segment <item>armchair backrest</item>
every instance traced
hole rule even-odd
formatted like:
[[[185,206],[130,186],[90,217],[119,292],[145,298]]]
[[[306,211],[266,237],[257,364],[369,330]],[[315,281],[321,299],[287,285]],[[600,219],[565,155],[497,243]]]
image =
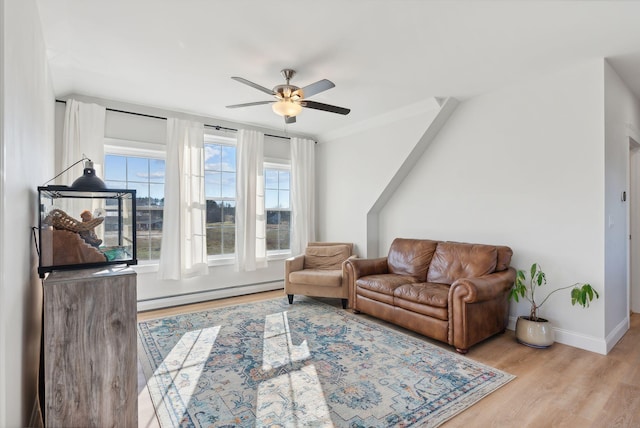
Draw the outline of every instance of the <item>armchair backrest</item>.
[[[342,263],[351,256],[353,249],[353,243],[313,242],[308,244],[305,250],[304,265],[304,269],[312,269],[337,270],[342,268]]]

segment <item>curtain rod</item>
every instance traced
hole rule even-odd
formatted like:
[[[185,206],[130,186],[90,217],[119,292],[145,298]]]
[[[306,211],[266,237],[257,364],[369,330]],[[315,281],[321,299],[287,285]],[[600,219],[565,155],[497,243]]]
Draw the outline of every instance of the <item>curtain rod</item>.
[[[167,120],[167,117],[153,115],[147,114],[116,109],[106,107],[106,110],[109,111],[127,114],[145,117],[163,120]],[[226,127],[218,125],[214,125],[204,124],[204,127],[213,128],[219,130],[238,131],[238,129]],[[281,136],[270,134],[263,134],[266,136],[290,140],[290,137]],[[56,102],[67,104],[65,100],[60,100],[56,99]]]

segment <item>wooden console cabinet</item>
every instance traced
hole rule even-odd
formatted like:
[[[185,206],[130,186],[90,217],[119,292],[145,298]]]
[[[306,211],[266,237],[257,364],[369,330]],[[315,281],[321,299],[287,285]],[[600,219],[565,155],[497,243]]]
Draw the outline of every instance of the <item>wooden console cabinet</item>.
[[[131,268],[120,266],[107,266],[99,268],[67,271],[54,271],[44,280],[44,364],[45,386],[45,427],[137,427],[137,407],[136,274]]]

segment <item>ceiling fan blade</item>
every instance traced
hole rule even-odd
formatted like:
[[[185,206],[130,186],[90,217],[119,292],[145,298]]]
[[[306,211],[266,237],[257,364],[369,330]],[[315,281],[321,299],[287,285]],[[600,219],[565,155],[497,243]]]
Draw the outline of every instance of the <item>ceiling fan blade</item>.
[[[294,116],[284,116],[285,122],[287,124],[289,124],[296,123],[296,117]]]
[[[326,104],[308,100],[304,100],[300,102],[301,106],[308,108],[320,110],[339,114],[346,115],[350,112],[350,109],[331,105]]]
[[[275,95],[274,91],[265,87],[250,81],[241,77],[237,77],[233,76],[235,77],[231,77],[232,79],[245,84],[261,91],[266,93],[270,95]]]
[[[301,88],[305,98],[308,98],[319,93],[332,88],[336,85],[334,83],[326,79],[321,80]]]
[[[275,102],[276,101],[257,101],[259,102],[254,102],[238,104],[226,106],[226,108],[236,108],[252,106],[268,104]]]

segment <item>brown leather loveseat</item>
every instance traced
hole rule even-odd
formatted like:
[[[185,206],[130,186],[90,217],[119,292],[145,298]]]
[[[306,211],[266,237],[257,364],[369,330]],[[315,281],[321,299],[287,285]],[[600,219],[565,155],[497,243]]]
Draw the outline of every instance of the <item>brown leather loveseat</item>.
[[[356,313],[361,312],[390,322],[451,345],[460,353],[466,353],[469,347],[497,333],[504,332],[508,322],[509,301],[508,296],[516,275],[515,269],[509,266],[512,254],[510,247],[441,241],[396,238],[393,242],[387,257],[372,259],[353,259],[346,262],[346,267],[350,280],[350,304]]]

